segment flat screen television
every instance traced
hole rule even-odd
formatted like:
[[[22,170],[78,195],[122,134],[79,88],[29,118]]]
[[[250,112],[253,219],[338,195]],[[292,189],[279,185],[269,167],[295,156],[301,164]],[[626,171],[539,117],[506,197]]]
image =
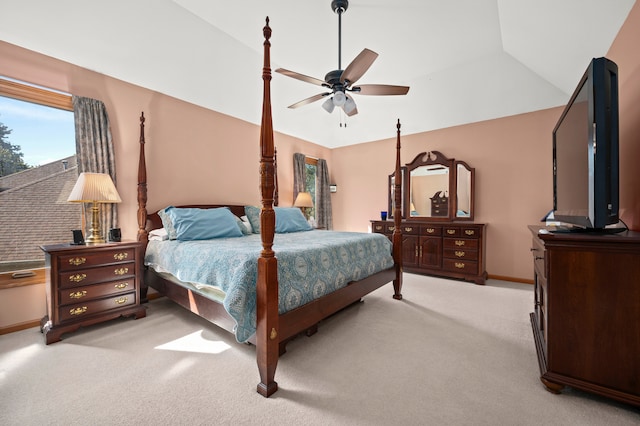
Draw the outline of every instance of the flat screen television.
[[[618,145],[619,131],[618,108],[618,71],[615,63],[605,58],[595,58],[591,62],[570,99],[553,131],[553,206],[554,220],[568,225],[564,228],[576,231],[605,231],[606,226],[618,223],[619,193],[619,160]]]

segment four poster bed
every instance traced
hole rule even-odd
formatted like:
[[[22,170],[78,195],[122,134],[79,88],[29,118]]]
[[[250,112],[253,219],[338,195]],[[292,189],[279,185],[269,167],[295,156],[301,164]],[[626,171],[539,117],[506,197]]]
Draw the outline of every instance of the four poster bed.
[[[149,215],[147,211],[146,167],[144,149],[144,113],[140,118],[140,153],[138,173],[138,240],[147,243],[143,296],[148,286],[209,321],[235,334],[238,341],[247,341],[255,344],[260,380],[256,390],[266,398],[279,389],[274,378],[279,355],[284,352],[286,343],[300,333],[313,334],[321,320],[358,301],[367,294],[392,281],[394,290],[393,298],[401,300],[402,274],[400,179],[396,181],[395,224],[391,249],[389,240],[380,234],[354,233],[298,229],[282,231],[283,219],[300,210],[274,207],[275,182],[276,178],[270,92],[270,28],[267,19],[264,29],[263,108],[260,138],[260,172],[261,208],[256,208],[258,223],[253,222],[252,234],[229,238],[184,240],[167,238],[162,241],[150,241],[149,232],[170,227],[172,219],[178,234],[186,235],[186,226],[179,215],[206,215],[219,214],[227,220],[230,215],[236,220],[248,214],[251,207],[235,205],[199,205],[170,207]],[[397,123],[396,175],[400,175],[400,121]],[[203,274],[213,278],[215,286],[213,290],[201,283]],[[182,255],[189,261],[197,261],[181,267],[176,260]],[[349,271],[340,269],[342,264],[354,266]],[[239,287],[231,286],[230,281],[241,281]],[[316,276],[320,269],[329,275]],[[234,268],[221,268],[222,263]],[[215,267],[203,273],[211,264]],[[314,248],[317,240],[320,247]]]

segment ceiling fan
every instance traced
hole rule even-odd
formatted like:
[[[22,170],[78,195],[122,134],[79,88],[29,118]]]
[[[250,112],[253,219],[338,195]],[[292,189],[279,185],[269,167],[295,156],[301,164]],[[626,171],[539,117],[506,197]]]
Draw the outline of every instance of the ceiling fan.
[[[325,97],[329,97],[322,105],[327,112],[331,113],[336,106],[341,107],[348,117],[358,113],[355,102],[346,92],[358,93],[362,95],[406,95],[409,90],[409,86],[401,86],[374,84],[353,85],[369,68],[378,56],[378,54],[366,48],[342,71],[341,66],[341,16],[348,9],[349,0],[332,0],[331,5],[332,10],[338,14],[338,69],[328,72],[323,80],[301,74],[296,72],[281,68],[274,70],[277,72],[293,78],[330,89],[330,91],[315,95],[290,105],[289,108],[296,108],[319,100]]]

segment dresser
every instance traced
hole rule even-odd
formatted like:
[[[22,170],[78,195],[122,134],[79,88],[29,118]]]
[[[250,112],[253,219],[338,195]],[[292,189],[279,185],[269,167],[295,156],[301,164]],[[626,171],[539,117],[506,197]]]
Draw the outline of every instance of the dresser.
[[[542,382],[550,392],[560,393],[565,385],[635,405],[640,405],[640,232],[627,232],[612,235],[552,233],[538,226],[531,226],[535,293],[532,313],[530,317]]]
[[[122,242],[91,245],[58,244],[41,246],[45,254],[47,315],[41,320],[41,328],[47,345],[61,340],[62,333],[72,332],[83,326],[87,326],[123,316],[133,316],[137,319],[146,316],[146,308],[140,305],[141,268],[143,243],[137,242]]]
[[[487,277],[485,254],[486,249],[485,224],[461,222],[434,222],[414,220],[402,220],[401,225],[403,248],[403,271],[467,280],[479,284],[484,284]],[[372,232],[381,233],[391,239],[394,228],[394,221],[371,221]]]

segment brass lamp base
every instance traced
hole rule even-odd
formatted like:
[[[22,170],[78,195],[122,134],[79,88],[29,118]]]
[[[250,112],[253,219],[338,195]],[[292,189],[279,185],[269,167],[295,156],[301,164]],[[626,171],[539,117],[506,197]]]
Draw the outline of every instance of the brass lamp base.
[[[106,242],[104,238],[101,234],[99,213],[99,209],[98,204],[94,202],[91,209],[92,211],[92,220],[91,227],[88,231],[88,235],[85,239],[85,244],[98,244]]]

